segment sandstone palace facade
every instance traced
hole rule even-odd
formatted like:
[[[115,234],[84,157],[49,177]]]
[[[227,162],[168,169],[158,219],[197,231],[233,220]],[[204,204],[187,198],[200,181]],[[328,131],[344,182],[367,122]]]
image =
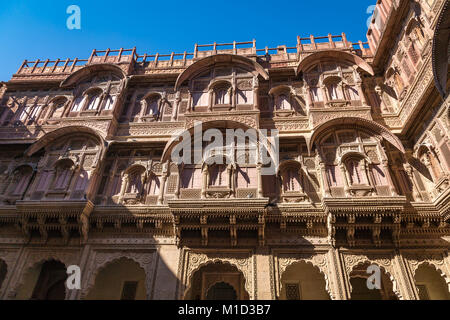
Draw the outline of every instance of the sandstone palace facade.
[[[450,299],[450,103],[448,74],[450,18],[450,2],[441,0],[378,0],[366,42],[351,43],[345,35],[299,38],[295,47],[257,48],[255,41],[195,46],[193,52],[139,55],[135,49],[93,51],[88,59],[26,60],[10,80],[0,85],[0,299]],[[225,135],[227,129],[278,129],[278,163],[274,175],[261,174],[265,167],[257,151],[262,145],[248,140],[239,160],[235,149],[220,155],[208,149],[208,139],[192,145],[192,154],[201,152],[200,162],[175,163],[171,156],[184,132],[192,133],[197,122],[202,122],[202,129]],[[81,269],[81,289],[71,290],[65,287],[66,267],[77,266]],[[381,289],[369,290],[365,280],[379,267]],[[218,155],[227,159],[226,164],[210,163],[205,159]]]

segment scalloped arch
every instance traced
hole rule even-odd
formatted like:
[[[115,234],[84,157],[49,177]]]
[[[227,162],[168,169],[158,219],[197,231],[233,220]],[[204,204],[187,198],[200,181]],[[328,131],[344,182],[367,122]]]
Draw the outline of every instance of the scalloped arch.
[[[218,259],[213,259],[198,265],[190,274],[188,278],[187,284],[182,296],[182,299],[185,300],[186,295],[191,288],[192,286],[192,281],[195,274],[197,272],[203,268],[209,265],[220,264],[225,265],[229,265],[237,269],[242,275],[244,282],[244,287],[246,292],[249,297],[251,297],[251,295],[248,291],[248,282],[246,278],[245,277],[245,272],[238,266],[236,264],[226,260]]]
[[[108,259],[96,267],[92,273],[90,274],[88,282],[85,289],[81,293],[81,298],[84,299],[94,287],[96,283],[98,275],[104,270],[112,264],[120,261],[121,260],[126,260],[131,261],[144,271],[146,277],[148,282],[150,276],[147,271],[145,263],[138,259],[136,259],[129,255],[125,254],[119,257],[115,257],[109,260]],[[150,293],[146,284],[146,296],[149,297]]]
[[[365,259],[365,260],[360,262],[353,266],[348,274],[348,283],[350,291],[350,295],[352,291],[353,290],[350,282],[350,276],[354,269],[360,266],[362,266],[366,264],[373,264],[378,266],[388,277],[392,284],[392,290],[399,300],[403,300],[403,296],[400,291],[399,289],[399,285],[398,283],[390,272],[382,265],[369,259]]]
[[[285,267],[282,274],[280,276],[280,280],[281,280],[284,274],[290,268],[303,263],[303,264],[310,265],[324,277],[325,285],[325,290],[328,294],[331,300],[335,299],[334,298],[334,295],[330,287],[330,282],[327,274],[320,267],[316,265],[311,261],[305,259],[301,259],[303,260],[294,261]],[[280,294],[283,287],[281,283],[280,285]]]

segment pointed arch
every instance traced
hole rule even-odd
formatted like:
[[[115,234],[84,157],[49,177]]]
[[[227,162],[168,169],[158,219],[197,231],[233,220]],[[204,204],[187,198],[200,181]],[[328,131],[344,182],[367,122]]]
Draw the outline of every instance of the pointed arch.
[[[210,56],[198,60],[192,64],[181,73],[178,77],[175,84],[175,90],[177,91],[182,84],[187,80],[191,78],[203,70],[212,66],[218,63],[229,63],[243,66],[247,69],[253,70],[252,73],[256,76],[260,75],[263,79],[268,80],[269,76],[266,70],[257,62],[253,60],[243,56],[230,54],[218,54]]]
[[[87,133],[91,135],[96,139],[100,146],[103,154],[106,148],[107,144],[103,137],[101,133],[96,130],[89,127],[83,126],[69,126],[60,128],[46,134],[33,144],[24,152],[25,156],[32,156],[32,155],[57,139],[61,138],[63,136],[73,133]]]
[[[346,117],[344,118],[339,118],[331,120],[321,124],[314,129],[311,138],[307,139],[308,150],[312,151],[314,143],[318,140],[318,137],[325,133],[328,129],[333,128],[339,125],[348,125],[350,124],[359,127],[363,130],[369,130],[380,135],[386,140],[403,153],[406,153],[402,143],[398,137],[386,128],[379,124],[373,121],[362,118],[356,117]]]
[[[68,87],[77,83],[83,79],[93,75],[99,72],[105,71],[109,71],[114,74],[121,78],[125,78],[126,76],[125,72],[118,66],[113,64],[105,63],[97,64],[90,65],[83,67],[71,74],[64,80],[60,84],[61,87]]]
[[[343,61],[357,66],[364,71],[369,74],[373,76],[374,74],[373,68],[364,60],[358,56],[351,53],[346,52],[338,50],[326,50],[311,54],[304,58],[298,65],[296,69],[296,74],[298,75],[302,72],[307,70],[310,67],[316,64],[325,60]]]

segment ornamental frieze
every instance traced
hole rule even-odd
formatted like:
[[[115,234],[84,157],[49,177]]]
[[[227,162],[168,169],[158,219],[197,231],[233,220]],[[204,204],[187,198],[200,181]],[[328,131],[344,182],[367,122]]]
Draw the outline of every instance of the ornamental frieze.
[[[330,110],[311,111],[311,123],[312,127],[316,127],[319,125],[334,119],[340,118],[353,117],[358,117],[363,119],[372,120],[371,112],[370,111],[370,107],[362,110],[354,109],[350,110],[346,108],[342,109]]]
[[[213,121],[231,121],[241,123],[251,128],[259,128],[258,120],[258,116],[253,113],[251,114],[233,113],[222,114],[218,113],[202,114],[198,114],[192,113],[194,114],[187,114],[186,119],[185,128],[188,129],[194,127],[195,122],[201,122],[203,123]]]

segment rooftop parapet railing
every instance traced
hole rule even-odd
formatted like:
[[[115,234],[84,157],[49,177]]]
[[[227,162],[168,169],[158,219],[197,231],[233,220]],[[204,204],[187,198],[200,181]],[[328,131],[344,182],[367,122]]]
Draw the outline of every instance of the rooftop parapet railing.
[[[24,61],[19,69],[16,74],[35,74],[58,73],[70,73],[77,70],[82,67],[88,63],[88,59],[77,59],[79,58],[72,59],[68,59],[62,60],[63,59],[50,60],[42,60],[38,59],[34,61],[23,60]]]
[[[71,73],[88,64],[103,63],[117,63],[124,62],[131,63],[135,61],[137,57],[136,50],[135,48],[131,49],[125,49],[121,48],[116,50],[106,49],[108,50],[98,50],[94,49],[89,59],[70,59],[42,60],[38,59],[34,61],[25,60],[15,75],[34,74],[46,74]]]
[[[113,50],[109,49],[103,50],[98,50],[94,49],[89,59],[89,64],[94,63],[117,63],[124,62],[128,63],[135,62],[138,56],[136,52],[136,48],[130,49],[122,49]]]
[[[194,51],[194,59],[209,56],[211,55],[228,53],[228,54],[251,55],[256,55],[256,41],[254,38],[252,41],[240,42],[233,41],[232,43],[218,43],[214,42],[213,44],[202,44],[204,45],[195,44]]]
[[[194,56],[194,53],[189,53],[185,51],[184,53],[176,53],[172,52],[171,54],[160,54],[158,53],[154,54],[150,54],[138,55],[136,59],[136,64],[144,68],[172,67],[183,67],[187,65],[187,61],[192,60]]]
[[[243,42],[239,42],[204,44],[195,44],[194,52],[190,53],[186,52],[181,53],[159,54],[161,53],[138,55],[136,48],[128,49],[119,49],[93,50],[88,60],[84,59],[48,60],[24,61],[16,75],[35,74],[62,73],[71,73],[88,64],[107,63],[127,63],[136,67],[146,69],[176,67],[181,68],[188,66],[197,59],[217,54],[233,54],[258,57],[272,62],[288,60],[290,61],[298,60],[302,53],[331,49],[349,50],[360,56],[370,56],[372,52],[367,42],[360,41],[356,43],[349,42],[346,37],[345,32],[340,35],[332,35],[316,37],[312,36],[305,38],[297,37],[297,44],[295,47],[279,46],[275,48],[266,47],[262,49],[257,49],[255,40]]]

